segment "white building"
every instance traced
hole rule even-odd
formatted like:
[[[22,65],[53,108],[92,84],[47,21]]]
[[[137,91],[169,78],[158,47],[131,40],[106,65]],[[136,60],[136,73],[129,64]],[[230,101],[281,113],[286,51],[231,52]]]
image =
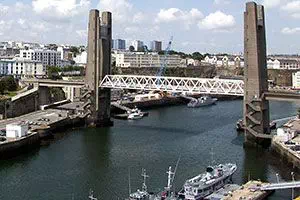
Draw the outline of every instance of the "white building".
[[[134,40],[132,43],[132,47],[133,46],[135,51],[143,51],[144,49],[144,43],[142,41],[138,40]]]
[[[267,62],[267,68],[270,69],[280,69],[280,63],[278,59],[268,59]]]
[[[20,123],[15,123],[6,125],[6,137],[11,138],[18,138],[26,136],[28,133],[28,124],[24,122],[18,122]]]
[[[293,88],[298,89],[300,89],[300,71],[299,71],[295,73],[293,73],[292,80],[293,84]]]
[[[202,62],[210,64],[215,65],[218,67],[244,67],[244,59],[242,57],[238,56],[228,56],[224,55],[226,56],[206,56]]]
[[[21,50],[20,53],[20,57],[32,60],[41,62],[42,63],[44,67],[49,66],[61,66],[61,52],[56,51],[52,50],[33,50],[29,49],[31,50]]]
[[[76,66],[84,66],[84,68],[87,64],[87,52],[85,51],[75,57],[73,59],[76,64]]]
[[[72,58],[72,54],[70,48],[70,47],[63,46],[59,46],[57,49],[57,52],[60,52],[60,59],[63,60],[67,60]]]
[[[40,62],[32,60],[21,58],[16,58],[14,59],[13,60],[13,66],[11,74],[12,75],[20,77],[29,76],[42,76],[46,75],[46,67]]]
[[[164,62],[165,57],[164,55],[160,55],[156,53],[147,53],[139,52],[135,53],[131,52],[122,52],[124,53],[119,52],[121,53],[117,53],[113,56],[116,58],[116,66],[119,67],[161,67],[164,63],[169,67],[180,67],[181,58],[177,55],[169,55],[166,57],[166,61]]]

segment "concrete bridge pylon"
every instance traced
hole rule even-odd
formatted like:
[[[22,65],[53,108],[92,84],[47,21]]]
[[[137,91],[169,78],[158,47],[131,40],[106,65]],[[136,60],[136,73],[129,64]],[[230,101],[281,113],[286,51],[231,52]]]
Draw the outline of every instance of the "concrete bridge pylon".
[[[101,17],[99,10],[90,10],[89,18],[88,35],[88,57],[85,80],[85,86],[90,92],[89,98],[90,102],[90,114],[87,118],[87,122],[89,126],[95,126],[104,127],[113,125],[110,114],[110,109],[111,89],[103,89],[99,88],[99,84],[105,76],[111,74],[111,58],[112,24],[112,14],[109,12],[102,12]]]
[[[264,7],[253,2],[246,3],[246,11],[244,14],[244,55],[245,59],[244,84],[244,120],[246,128],[245,129],[245,144],[264,145],[271,142],[270,131],[269,102],[265,96],[265,92],[268,92],[268,83],[266,55],[266,43],[265,24]]]

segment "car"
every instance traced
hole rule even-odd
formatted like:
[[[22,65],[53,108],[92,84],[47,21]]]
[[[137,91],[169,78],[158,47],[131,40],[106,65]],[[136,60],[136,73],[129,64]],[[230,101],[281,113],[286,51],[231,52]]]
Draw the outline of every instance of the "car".
[[[7,139],[4,137],[0,137],[0,142],[5,142]]]

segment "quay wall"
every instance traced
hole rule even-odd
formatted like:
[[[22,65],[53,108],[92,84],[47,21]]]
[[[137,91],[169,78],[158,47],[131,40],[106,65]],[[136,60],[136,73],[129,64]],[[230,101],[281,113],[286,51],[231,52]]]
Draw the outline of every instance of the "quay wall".
[[[280,159],[284,162],[286,162],[293,167],[296,171],[300,172],[300,158],[296,156],[294,152],[291,150],[287,148],[285,148],[276,138],[272,140],[271,148],[272,152],[280,156]]]
[[[15,141],[14,141],[3,143],[0,144],[0,158],[7,158],[22,152],[22,151],[26,151],[34,147],[39,145],[40,139],[39,134],[35,133],[33,133],[33,134]]]

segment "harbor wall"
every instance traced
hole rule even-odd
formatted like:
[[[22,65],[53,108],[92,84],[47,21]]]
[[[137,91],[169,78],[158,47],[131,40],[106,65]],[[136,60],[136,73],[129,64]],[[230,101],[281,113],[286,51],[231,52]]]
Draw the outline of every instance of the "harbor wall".
[[[7,158],[17,155],[25,151],[25,152],[37,146],[39,146],[40,139],[39,134],[35,133],[32,134],[28,136],[14,141],[2,143],[0,145],[0,159]]]
[[[274,139],[273,138],[271,146],[271,150],[274,154],[278,155],[282,162],[288,163],[292,168],[298,172],[300,172],[300,158],[295,155],[295,154],[296,153],[289,149],[284,147],[278,140]]]

